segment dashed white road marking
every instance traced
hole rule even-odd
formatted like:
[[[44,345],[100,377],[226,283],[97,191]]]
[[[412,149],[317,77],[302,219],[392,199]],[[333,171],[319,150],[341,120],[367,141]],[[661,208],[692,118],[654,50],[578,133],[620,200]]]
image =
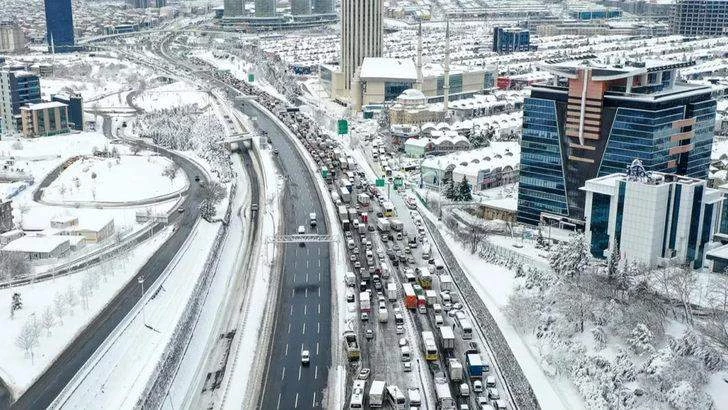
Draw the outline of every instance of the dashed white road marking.
[[[317,342],[316,345],[316,353],[318,356],[319,352],[319,342]]]
[[[291,327],[291,323],[289,323],[288,328],[288,333],[290,333]]]
[[[303,324],[302,330],[302,334],[305,335],[306,325],[305,321]]]
[[[283,355],[287,356],[288,352],[289,344],[287,343],[285,347],[285,354]]]
[[[318,368],[319,367],[315,366],[315,370],[314,379],[317,379]]]
[[[321,312],[321,306],[319,302],[318,307],[317,311],[318,309],[318,313],[320,316]]]
[[[285,365],[282,370],[281,380],[283,380],[285,376]]]
[[[279,409],[280,407],[281,393],[279,393],[277,403],[276,409]]]
[[[317,333],[320,333],[320,322],[317,322]]]
[[[297,393],[295,397],[295,401],[294,408],[297,408],[298,404],[299,394]]]
[[[289,315],[292,315],[293,311],[293,304],[292,306],[291,304],[290,309]]]
[[[316,405],[316,392],[314,392],[313,395],[312,406],[315,407]]]
[[[301,378],[302,366],[299,366],[298,379],[300,382]]]
[[[307,313],[307,305],[304,305],[304,315],[308,314]]]

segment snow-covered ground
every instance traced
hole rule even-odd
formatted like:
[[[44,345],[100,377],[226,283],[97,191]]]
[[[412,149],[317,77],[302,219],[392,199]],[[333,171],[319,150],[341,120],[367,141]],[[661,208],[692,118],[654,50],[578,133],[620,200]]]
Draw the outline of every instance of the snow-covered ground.
[[[44,190],[43,200],[50,201],[89,201],[112,202],[126,202],[143,200],[180,191],[187,186],[188,182],[184,172],[176,167],[173,162],[163,156],[143,155],[139,156],[131,155],[117,158],[83,157],[76,161],[63,171],[60,175],[49,187]],[[163,175],[165,171],[169,172],[169,176]]]
[[[7,315],[0,315],[0,327],[5,336],[0,339],[0,376],[10,387],[16,396],[24,392],[66,346],[128,281],[133,279],[138,270],[168,237],[171,233],[171,227],[162,231],[125,254],[73,275],[59,277],[49,281],[0,290],[0,300],[9,301],[13,293],[17,292],[21,294],[23,306],[12,319]],[[38,327],[37,345],[32,350],[33,355],[27,354],[15,343],[24,325],[36,323]],[[48,323],[52,325],[48,328],[44,327]]]
[[[205,107],[211,103],[211,98],[208,94],[185,82],[176,82],[147,90],[138,95],[133,102],[143,109],[149,111],[175,107],[184,105],[195,104],[201,108]]]

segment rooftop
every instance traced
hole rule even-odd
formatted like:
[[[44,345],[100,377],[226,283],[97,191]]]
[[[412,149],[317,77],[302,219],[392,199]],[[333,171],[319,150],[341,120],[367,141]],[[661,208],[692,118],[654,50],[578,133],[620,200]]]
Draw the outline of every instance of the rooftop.
[[[26,107],[20,107],[22,108],[26,108],[32,110],[39,110],[51,108],[63,107],[67,107],[67,105],[63,103],[55,101],[50,101],[52,102],[45,102],[34,104],[30,104]]]
[[[65,243],[69,242],[69,239],[61,236],[24,236],[11,242],[5,246],[2,250],[12,252],[23,252],[46,253],[52,252],[54,250]]]

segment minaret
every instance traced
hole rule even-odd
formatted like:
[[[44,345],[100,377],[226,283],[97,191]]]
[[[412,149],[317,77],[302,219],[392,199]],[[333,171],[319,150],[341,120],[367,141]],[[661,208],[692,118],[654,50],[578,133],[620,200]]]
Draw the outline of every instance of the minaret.
[[[415,88],[418,90],[422,91],[423,87],[422,64],[422,30],[421,21],[419,22],[418,35],[417,58],[416,66],[417,72],[417,80]]]
[[[446,22],[445,53],[445,56],[443,69],[444,73],[444,82],[443,86],[444,98],[444,109],[447,113],[448,108],[449,98],[449,84],[450,80],[449,76],[450,66],[450,40],[449,19],[447,19]]]

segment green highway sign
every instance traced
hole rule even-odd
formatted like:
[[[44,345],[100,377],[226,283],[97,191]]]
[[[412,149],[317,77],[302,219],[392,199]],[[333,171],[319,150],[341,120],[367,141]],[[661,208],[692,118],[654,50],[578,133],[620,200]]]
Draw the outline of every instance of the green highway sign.
[[[393,180],[393,181],[395,189],[401,188],[403,185],[403,178],[399,177],[398,177]]]
[[[385,185],[385,179],[381,178],[377,178],[376,181],[375,185],[378,187],[384,187]]]
[[[248,82],[254,82],[255,78],[255,77],[253,73],[249,73],[248,76]]]
[[[348,134],[349,127],[348,126],[348,121],[345,119],[339,119],[337,123],[338,135],[343,135]]]

